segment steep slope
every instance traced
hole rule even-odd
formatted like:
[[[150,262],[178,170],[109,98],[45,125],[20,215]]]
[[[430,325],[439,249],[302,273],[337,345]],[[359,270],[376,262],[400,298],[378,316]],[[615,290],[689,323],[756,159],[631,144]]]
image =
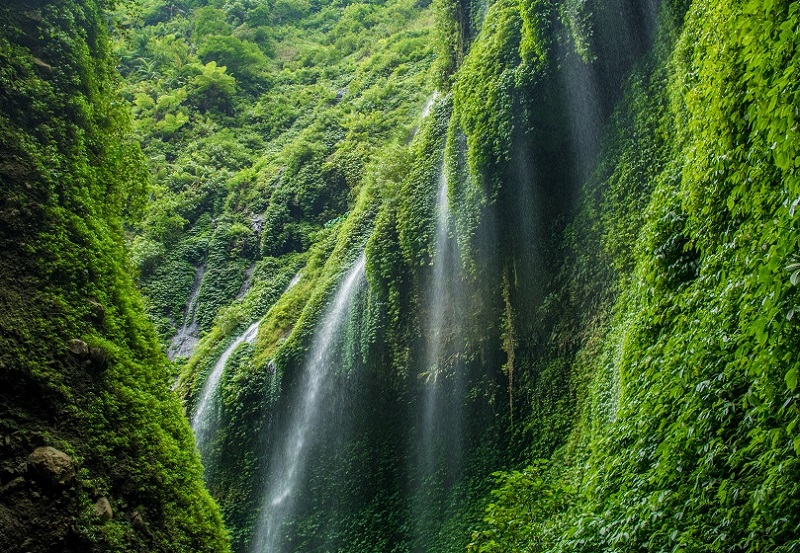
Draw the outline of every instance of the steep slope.
[[[0,10],[3,32],[0,41],[0,139],[3,197],[0,215],[0,398],[0,550],[10,551],[229,551],[229,544],[218,509],[203,487],[201,470],[188,424],[170,387],[167,364],[133,282],[123,238],[123,222],[140,211],[148,178],[138,145],[130,140],[129,116],[115,89],[118,81],[111,56],[104,3],[90,0],[62,2],[5,2]]]
[[[794,275],[798,237],[793,221],[797,196],[797,2],[694,2],[661,4],[653,51],[636,66],[604,137],[599,166],[584,187],[573,222],[566,226],[556,278],[546,287],[541,302],[511,303],[514,327],[524,325],[521,314],[534,308],[535,333],[514,328],[514,366],[524,424],[518,438],[529,447],[529,458],[550,458],[523,471],[499,474],[483,530],[473,535],[475,551],[788,551],[798,547],[797,331],[793,318],[798,294]],[[482,146],[481,136],[498,136],[503,125],[470,112],[489,92],[504,84],[502,71],[526,72],[526,63],[533,65],[535,80],[547,82],[562,51],[546,2],[533,15],[496,5],[455,80],[461,127],[477,146],[470,150],[476,180],[502,198],[514,177],[493,180],[497,166],[502,171],[521,162],[513,138],[499,154]],[[586,34],[591,68],[610,54],[602,31],[604,6],[587,3],[579,17],[593,32]],[[497,41],[521,57],[499,61],[497,74],[485,76],[486,59],[497,51]],[[512,86],[498,104],[514,101],[540,103],[542,98]],[[592,132],[585,115],[571,106],[567,113],[579,117],[575,130],[579,139]],[[579,169],[589,153],[578,141],[574,161],[564,160]],[[546,120],[526,125],[532,132],[550,134]],[[566,87],[585,87],[588,81],[566,77]],[[601,82],[594,91],[596,106],[606,97]],[[650,7],[639,3],[631,28]],[[534,38],[535,55],[526,61],[526,44]],[[611,26],[624,34],[625,17]],[[518,337],[543,336],[531,344]],[[535,165],[542,158],[527,150]],[[547,181],[532,184],[543,192]]]
[[[259,320],[258,338],[232,352],[217,385],[204,455],[210,491],[221,502],[238,551],[592,551],[791,551],[799,546],[797,347],[797,208],[798,2],[622,0],[442,1],[428,8],[407,3],[306,3],[182,5],[183,12],[166,12],[166,3],[151,2],[131,33],[179,45],[161,61],[136,40],[122,61],[155,177],[161,184],[135,247],[151,307],[166,343],[199,300],[197,352],[183,365],[179,388],[195,413],[208,376],[229,344]],[[337,297],[363,250],[368,286],[339,306]],[[280,466],[290,448],[298,450],[298,475]],[[218,95],[191,100],[213,77]],[[153,79],[132,69],[162,63]],[[197,286],[202,267],[219,275]],[[332,333],[326,352],[319,352],[320,335]],[[440,46],[432,60],[431,35]]]
[[[201,444],[209,488],[222,505],[238,551],[246,549],[258,523],[274,442],[279,441],[280,418],[291,411],[291,378],[280,378],[302,368],[303,355],[338,277],[362,251],[380,205],[407,172],[411,155],[408,144],[416,134],[426,100],[433,91],[430,10],[413,2],[395,1],[383,3],[186,4],[181,11],[168,11],[166,3],[145,3],[141,12],[125,11],[127,30],[118,44],[129,96],[134,104],[135,124],[158,185],[133,245],[149,307],[166,343],[185,328],[197,330],[185,343],[201,338],[195,352],[183,368],[178,390],[188,395],[191,415],[202,425]],[[364,518],[363,525],[349,528],[347,540],[362,539],[377,544],[389,539],[379,521],[340,509],[314,524],[332,527]],[[260,320],[259,337],[225,353],[233,343]],[[324,497],[347,506],[347,495],[364,490],[329,490]],[[217,79],[215,102],[206,102],[205,72]],[[311,542],[333,547],[324,530],[307,530]],[[396,493],[390,490],[374,500],[382,506]],[[397,507],[373,506],[374,511],[388,511]],[[213,372],[215,392],[207,390]],[[369,488],[379,489],[379,478]],[[203,397],[202,418],[197,415]]]

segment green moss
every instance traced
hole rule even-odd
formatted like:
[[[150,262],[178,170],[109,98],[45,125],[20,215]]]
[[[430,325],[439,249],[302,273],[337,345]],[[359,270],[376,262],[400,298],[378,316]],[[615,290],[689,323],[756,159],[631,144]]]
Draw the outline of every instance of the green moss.
[[[574,489],[566,506],[524,524],[537,536],[528,542],[533,551],[592,551],[625,548],[699,550],[787,551],[796,546],[797,478],[795,363],[796,334],[791,316],[797,293],[785,268],[793,260],[796,247],[791,213],[796,181],[792,160],[799,143],[789,121],[795,86],[785,79],[799,67],[790,28],[796,30],[797,3],[768,4],[694,2],[685,17],[665,12],[653,60],[639,67],[611,129],[593,193],[570,231],[601,242],[573,242],[577,263],[565,274],[570,283],[560,297],[585,288],[606,295],[586,329],[572,367],[572,387],[580,392],[571,439],[553,457],[561,466],[546,478],[553,486]],[[548,508],[545,501],[519,502],[508,514],[490,506],[476,551],[517,551],[508,520],[527,509]],[[510,491],[520,495],[539,488],[522,482]],[[616,270],[597,281],[602,262]],[[682,18],[683,24],[676,42],[671,25]],[[533,411],[531,426],[543,420]]]
[[[16,437],[1,459],[15,477],[33,447],[50,444],[72,455],[78,470],[77,481],[57,500],[44,491],[21,489],[2,497],[4,520],[10,523],[2,539],[2,549],[86,551],[95,548],[132,551],[226,551],[230,549],[219,511],[202,485],[202,471],[187,424],[176,396],[170,392],[167,365],[132,279],[123,239],[123,221],[134,213],[148,182],[140,150],[129,138],[129,118],[115,91],[117,81],[101,2],[44,3],[24,9],[15,2],[0,9],[4,32],[0,44],[4,96],[0,125],[3,160],[0,170],[7,195],[2,217],[0,276],[2,280],[2,381],[5,397],[0,423],[3,435]],[[102,525],[93,513],[94,501],[102,495],[110,499],[115,517]],[[69,352],[71,339],[88,343],[89,356]],[[51,505],[56,509],[46,522],[36,518]],[[145,524],[137,529],[131,522],[136,511]]]

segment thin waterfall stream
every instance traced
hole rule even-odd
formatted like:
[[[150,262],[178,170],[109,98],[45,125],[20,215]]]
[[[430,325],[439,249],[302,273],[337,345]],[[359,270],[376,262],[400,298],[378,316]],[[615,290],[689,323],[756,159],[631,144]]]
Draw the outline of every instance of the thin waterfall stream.
[[[446,481],[460,469],[462,427],[459,397],[465,384],[458,366],[453,366],[452,360],[459,326],[458,322],[461,268],[458,246],[450,231],[451,219],[448,197],[448,181],[446,169],[443,163],[436,191],[435,210],[435,225],[433,265],[428,288],[427,301],[428,305],[427,316],[423,323],[426,335],[424,362],[420,392],[420,410],[417,414],[416,463],[416,492],[414,500],[416,551],[425,551],[436,522],[430,515],[438,500],[435,491],[447,488]]]
[[[366,259],[363,252],[346,274],[326,310],[314,335],[307,359],[303,367],[298,388],[299,394],[291,404],[286,434],[273,453],[268,483],[253,544],[253,553],[276,553],[282,550],[282,537],[281,530],[286,522],[291,520],[297,499],[296,494],[301,483],[308,460],[309,447],[320,437],[316,429],[320,426],[323,404],[331,393],[333,378],[336,372],[335,354],[348,320],[350,309],[364,283]]]
[[[257,335],[259,326],[261,321],[259,320],[250,325],[243,334],[236,338],[225,350],[215,364],[205,383],[201,397],[191,423],[193,429],[195,433],[197,446],[203,456],[205,448],[214,430],[211,409],[216,397],[216,392],[227,362],[236,349],[244,343],[252,343]]]
[[[432,280],[429,288],[429,316],[427,322],[427,331],[428,337],[425,355],[426,382],[423,407],[423,422],[421,437],[421,450],[425,472],[431,470],[435,457],[435,453],[432,441],[434,437],[434,422],[438,409],[438,397],[443,377],[442,357],[444,342],[445,321],[447,302],[447,286],[451,269],[449,261],[452,246],[449,239],[449,223],[450,219],[447,195],[448,191],[448,181],[444,167],[442,167],[435,204],[436,220],[435,245]]]
[[[197,314],[199,299],[199,294],[206,268],[205,263],[196,269],[193,286],[184,314],[183,323],[177,334],[171,339],[167,354],[168,358],[172,361],[179,357],[189,357],[192,353],[198,342],[198,333]]]
[[[244,343],[252,343],[256,338],[262,318],[253,323],[224,350],[207,378],[191,424],[196,436],[196,443],[202,457],[205,457],[207,446],[215,431],[215,422],[212,410],[216,400],[218,387],[228,361],[237,348]],[[298,272],[292,279],[284,291],[285,293],[298,283],[302,276],[302,272]]]

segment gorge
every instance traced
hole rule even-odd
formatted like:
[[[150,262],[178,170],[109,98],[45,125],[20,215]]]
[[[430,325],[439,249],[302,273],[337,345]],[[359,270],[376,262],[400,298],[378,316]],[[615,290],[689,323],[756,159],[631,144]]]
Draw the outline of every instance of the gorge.
[[[800,234],[796,220],[800,196],[800,1],[769,0],[9,0],[0,7],[0,330],[0,551],[283,552],[788,552],[800,549],[800,326]]]

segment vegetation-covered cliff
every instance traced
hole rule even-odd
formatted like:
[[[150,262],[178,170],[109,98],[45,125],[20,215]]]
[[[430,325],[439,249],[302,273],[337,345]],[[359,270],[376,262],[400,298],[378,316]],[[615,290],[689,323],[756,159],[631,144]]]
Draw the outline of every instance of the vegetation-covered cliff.
[[[227,551],[230,545],[218,509],[203,486],[202,471],[190,429],[170,388],[168,365],[133,281],[122,228],[143,208],[148,177],[138,144],[131,138],[128,108],[118,95],[119,80],[111,53],[104,5],[93,1],[53,2],[5,2],[0,10],[3,33],[0,39],[0,178],[3,194],[0,216],[0,436],[0,550],[12,552],[89,551]]]
[[[794,551],[800,547],[800,440],[798,394],[799,236],[795,221],[799,198],[800,3],[775,0],[463,0],[347,2],[312,0],[140,0],[120,3],[102,21],[94,4],[74,1],[66,11],[8,9],[3,80],[4,221],[4,376],[9,383],[2,502],[25,497],[24,514],[36,508],[33,460],[22,484],[20,462],[37,445],[52,445],[73,455],[82,471],[63,504],[79,513],[68,534],[51,524],[53,539],[156,549],[171,541],[191,550],[225,550],[216,511],[197,484],[199,468],[172,395],[157,340],[169,357],[205,469],[206,487],[219,505],[236,552]],[[155,333],[143,318],[122,248],[125,237]],[[103,526],[91,512],[100,496],[110,497],[115,516]],[[122,82],[112,76],[105,25],[111,25]],[[17,517],[14,528],[31,528],[33,518]]]

